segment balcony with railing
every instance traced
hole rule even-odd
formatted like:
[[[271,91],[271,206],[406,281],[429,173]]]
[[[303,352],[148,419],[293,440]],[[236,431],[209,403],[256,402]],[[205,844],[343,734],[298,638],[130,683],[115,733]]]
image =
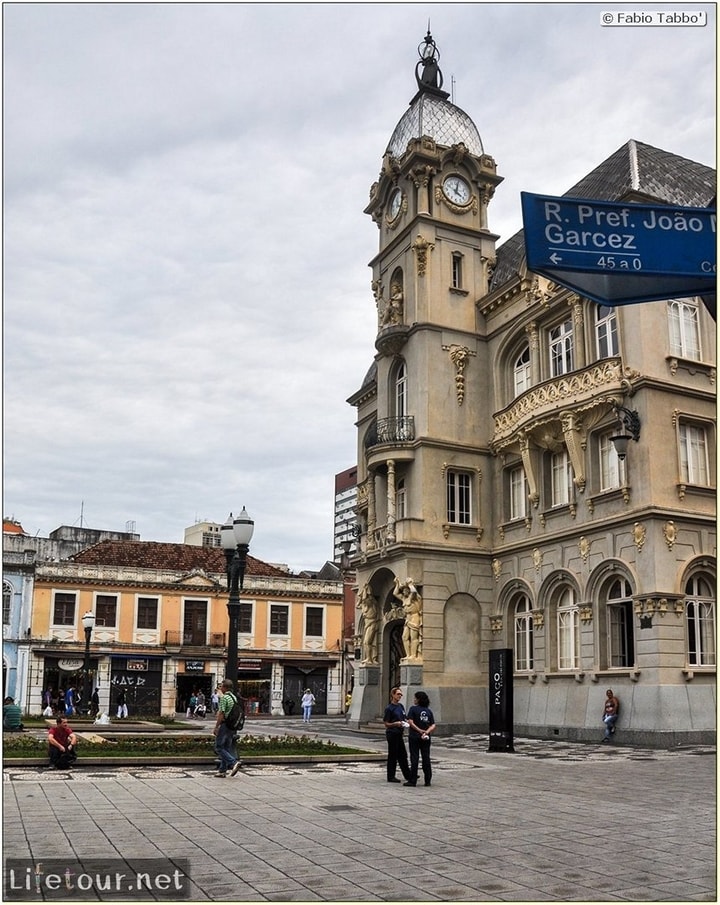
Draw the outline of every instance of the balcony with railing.
[[[518,397],[508,406],[494,415],[494,434],[491,446],[497,451],[514,443],[522,432],[527,433],[552,421],[559,421],[563,415],[570,413],[581,415],[593,409],[608,408],[614,403],[621,403],[623,397],[631,388],[631,380],[635,375],[625,371],[620,358],[601,360],[585,368],[544,382],[532,387]]]
[[[378,419],[368,432],[365,438],[365,445],[366,449],[385,444],[407,443],[415,439],[414,416],[403,416],[382,419]]]
[[[208,634],[203,632],[188,632],[165,630],[165,646],[172,648],[205,648],[220,649],[226,646],[224,633],[213,632]]]

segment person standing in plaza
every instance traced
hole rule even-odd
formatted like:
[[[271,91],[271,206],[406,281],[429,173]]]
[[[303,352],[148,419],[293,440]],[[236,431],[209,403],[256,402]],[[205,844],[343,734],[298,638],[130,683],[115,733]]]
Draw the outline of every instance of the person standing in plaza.
[[[618,699],[614,694],[612,689],[607,689],[602,718],[605,728],[603,742],[608,742],[615,731],[615,726],[619,713],[620,704]]]
[[[76,736],[70,727],[66,716],[59,716],[56,720],[56,725],[48,730],[49,756],[51,769],[61,769],[70,767],[77,758],[75,749],[77,742]]]
[[[422,758],[422,767],[425,786],[431,786],[432,772],[430,755],[431,737],[436,727],[434,716],[429,706],[429,699],[426,693],[419,690],[414,697],[414,702],[407,714],[407,720],[409,724],[409,735],[408,740],[410,755],[410,780],[404,784],[412,787],[417,785],[420,758]]]
[[[310,689],[308,687],[305,691],[301,700],[301,704],[303,712],[303,722],[310,722],[312,710],[316,700]]]
[[[410,771],[407,752],[404,741],[404,730],[408,725],[402,699],[403,695],[399,687],[394,687],[391,691],[390,702],[385,710],[383,718],[386,731],[386,738],[388,747],[387,762],[387,782],[400,783],[396,776],[396,769],[398,765],[405,780],[410,781]]]
[[[241,761],[233,754],[233,740],[237,726],[232,725],[232,713],[238,703],[238,699],[233,691],[234,686],[232,680],[225,678],[222,682],[220,688],[221,692],[215,726],[213,732],[215,739],[215,750],[220,762],[217,772],[212,775],[218,778],[225,778],[229,769],[231,777],[236,775],[241,766]]]
[[[121,688],[117,697],[117,718],[128,718],[127,696],[125,690]]]

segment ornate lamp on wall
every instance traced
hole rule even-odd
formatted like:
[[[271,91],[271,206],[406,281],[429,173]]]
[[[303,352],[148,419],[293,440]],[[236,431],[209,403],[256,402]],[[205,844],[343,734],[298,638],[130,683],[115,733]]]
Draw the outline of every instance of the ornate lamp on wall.
[[[619,433],[610,437],[616,449],[618,459],[622,461],[626,458],[628,446],[630,440],[638,441],[640,436],[640,430],[641,424],[639,415],[636,410],[630,410],[623,406],[619,405],[612,405],[621,425],[621,429]]]

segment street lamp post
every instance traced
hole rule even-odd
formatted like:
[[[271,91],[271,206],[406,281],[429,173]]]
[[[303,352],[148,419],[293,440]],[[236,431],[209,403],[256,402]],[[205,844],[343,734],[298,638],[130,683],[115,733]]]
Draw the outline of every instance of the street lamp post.
[[[94,613],[89,611],[82,617],[82,621],[85,633],[84,681],[83,686],[82,711],[86,716],[90,709],[90,699],[92,692],[90,686],[90,643],[92,631],[95,624],[96,618]]]
[[[231,512],[221,531],[221,543],[226,557],[227,577],[229,593],[228,603],[229,631],[226,676],[236,683],[238,679],[238,636],[239,626],[240,592],[242,590],[249,546],[254,530],[254,523],[243,506],[242,512],[234,520]]]

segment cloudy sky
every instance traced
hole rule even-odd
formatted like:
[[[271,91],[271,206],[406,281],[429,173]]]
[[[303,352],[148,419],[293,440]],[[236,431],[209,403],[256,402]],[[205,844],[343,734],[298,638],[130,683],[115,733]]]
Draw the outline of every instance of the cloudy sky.
[[[11,4],[4,4],[4,514],[18,519],[28,533],[43,535],[64,524],[122,531],[130,521],[143,539],[181,542],[184,528],[201,519],[220,521],[245,505],[257,523],[251,553],[294,569],[317,568],[332,557],[333,476],[356,462],[355,410],[346,403],[373,361],[376,316],[367,264],[377,250],[378,229],[363,212],[392,130],[415,93],[414,68],[429,18],[447,88],[476,124],[504,179],[490,208],[490,227],[505,240],[521,226],[519,192],[561,194],[631,137],[712,166],[715,158],[715,25],[713,5],[677,3],[674,8],[707,12],[707,27],[602,27],[602,11],[658,9],[648,4],[264,4]]]

